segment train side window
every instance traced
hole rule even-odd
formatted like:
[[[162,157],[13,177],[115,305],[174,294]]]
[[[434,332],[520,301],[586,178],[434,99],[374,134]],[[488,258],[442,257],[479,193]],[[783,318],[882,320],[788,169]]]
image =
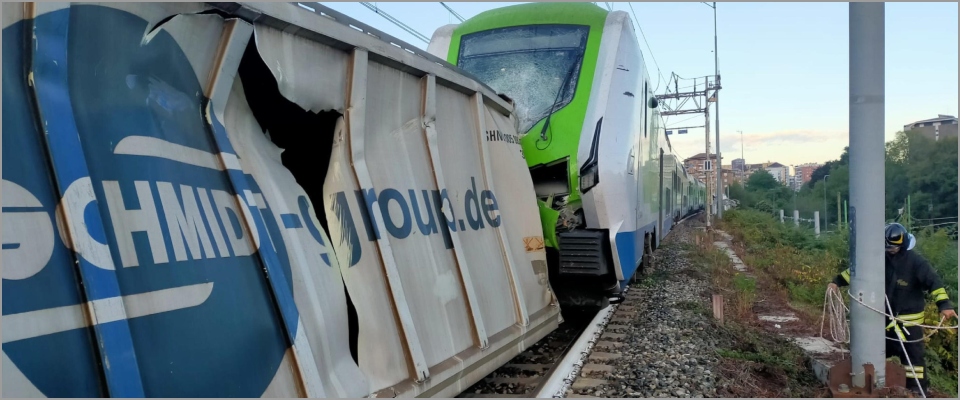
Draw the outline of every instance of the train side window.
[[[643,104],[641,107],[643,111],[642,115],[643,123],[643,132],[644,138],[647,138],[647,131],[649,123],[649,111],[647,106],[648,96],[648,82],[644,81],[644,85],[643,89],[644,93],[644,99]]]

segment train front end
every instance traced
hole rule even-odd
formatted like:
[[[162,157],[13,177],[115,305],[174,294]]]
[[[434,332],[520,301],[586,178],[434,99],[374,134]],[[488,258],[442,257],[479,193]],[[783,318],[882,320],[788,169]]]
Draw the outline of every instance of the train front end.
[[[522,149],[535,185],[543,228],[545,245],[549,259],[551,285],[563,305],[579,308],[594,308],[605,305],[610,295],[620,291],[609,231],[602,222],[585,220],[583,196],[599,185],[601,158],[597,152],[603,115],[594,116],[591,92],[602,74],[597,67],[601,39],[609,13],[598,6],[588,3],[528,3],[484,12],[458,25],[449,25],[438,29],[430,43],[431,52],[464,70],[514,102]],[[484,140],[502,140],[488,135]]]

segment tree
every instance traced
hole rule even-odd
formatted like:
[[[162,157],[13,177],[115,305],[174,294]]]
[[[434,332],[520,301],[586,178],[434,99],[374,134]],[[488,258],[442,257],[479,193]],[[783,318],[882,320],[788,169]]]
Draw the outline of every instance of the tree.
[[[907,132],[907,138],[908,150],[906,156],[906,179],[909,185],[909,191],[917,196],[911,195],[911,213],[918,218],[927,218],[956,217],[957,205],[957,138],[945,138],[939,141],[935,141],[915,132]]]
[[[768,171],[764,170],[765,171],[758,171],[752,174],[748,179],[746,184],[746,188],[751,191],[764,191],[777,188],[777,187],[782,186]]]
[[[833,167],[837,162],[836,160],[828,161],[813,171],[811,175],[811,179],[805,185],[808,189],[813,189],[816,184],[823,179],[824,176],[828,175]]]
[[[833,174],[833,170],[841,166],[849,166],[849,146],[845,146],[838,160],[834,160],[828,161],[823,165],[817,168],[811,175],[811,179],[803,186],[809,189],[813,189],[814,185],[819,181],[823,179],[824,176]]]

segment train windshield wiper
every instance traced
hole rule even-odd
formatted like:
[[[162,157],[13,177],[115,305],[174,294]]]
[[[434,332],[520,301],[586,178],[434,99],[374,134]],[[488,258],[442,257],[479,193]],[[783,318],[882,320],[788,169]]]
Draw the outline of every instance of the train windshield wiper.
[[[571,66],[563,83],[558,91],[554,102],[551,107],[550,111],[547,116],[544,125],[543,125],[540,133],[541,141],[547,141],[546,132],[548,128],[552,114],[556,111],[556,107],[560,100],[561,96],[565,90],[567,83],[571,80],[573,73],[577,68],[581,61],[585,51],[581,51],[576,61]]]

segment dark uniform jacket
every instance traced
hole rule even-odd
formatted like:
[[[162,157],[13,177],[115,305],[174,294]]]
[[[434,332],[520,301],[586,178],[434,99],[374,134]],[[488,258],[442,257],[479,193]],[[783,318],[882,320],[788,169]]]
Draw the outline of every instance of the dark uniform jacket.
[[[893,255],[885,252],[886,294],[889,299],[893,314],[903,317],[922,317],[926,304],[926,293],[929,292],[933,296],[940,312],[952,307],[951,303],[940,278],[927,261],[913,250],[902,250]],[[839,286],[849,285],[850,281],[849,268],[835,277],[833,282]]]

